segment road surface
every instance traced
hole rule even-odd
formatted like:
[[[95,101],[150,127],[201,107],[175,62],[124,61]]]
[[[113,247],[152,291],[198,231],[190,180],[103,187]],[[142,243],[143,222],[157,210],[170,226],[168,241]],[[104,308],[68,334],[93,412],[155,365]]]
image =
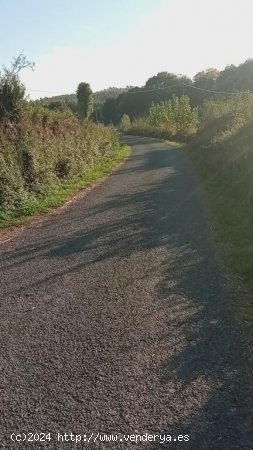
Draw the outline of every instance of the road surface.
[[[225,295],[221,270],[217,261],[197,186],[186,158],[180,150],[170,148],[161,141],[147,138],[127,137],[127,141],[133,146],[133,153],[123,165],[104,181],[60,213],[50,216],[40,226],[30,227],[0,246],[0,333],[1,337],[0,366],[0,435],[2,448],[28,448],[139,449],[244,450],[253,449],[253,426],[252,411],[248,402],[249,395],[247,367],[244,360],[241,334]],[[105,435],[117,434],[117,442],[104,442]],[[83,440],[75,446],[71,440],[80,434]]]

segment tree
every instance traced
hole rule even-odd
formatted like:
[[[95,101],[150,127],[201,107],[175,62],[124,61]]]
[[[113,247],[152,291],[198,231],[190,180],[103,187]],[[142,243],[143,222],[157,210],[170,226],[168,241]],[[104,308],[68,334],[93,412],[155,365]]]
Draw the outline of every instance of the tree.
[[[93,98],[92,91],[89,84],[85,82],[81,82],[78,86],[76,94],[77,96],[78,106],[78,110],[79,114],[82,119],[89,119],[90,116],[93,110]]]
[[[217,81],[219,90],[222,90],[230,92],[237,92],[242,91],[253,90],[253,59],[248,59],[237,67],[233,65],[228,66],[221,72],[219,77]]]
[[[11,67],[8,69],[4,64],[2,68],[5,76],[18,75],[21,70],[25,68],[31,68],[33,71],[35,63],[33,62],[28,61],[26,57],[23,53],[20,53],[16,58],[14,57],[11,64]]]
[[[194,105],[203,105],[204,100],[212,98],[214,94],[208,91],[217,91],[217,81],[219,77],[220,73],[216,68],[209,68],[197,73],[193,78],[194,83],[193,84],[194,87],[199,88],[194,90],[188,91],[187,92],[191,99],[191,103]]]
[[[204,71],[198,72],[194,77],[194,86],[209,90],[215,90],[216,86],[216,80],[218,79],[220,72],[215,68],[209,68]]]
[[[60,111],[64,111],[68,109],[68,106],[66,104],[62,103],[59,101],[52,101],[50,102],[49,102],[45,105],[48,109],[58,111],[56,110]]]
[[[109,88],[99,91],[95,92],[93,96],[94,98],[94,104],[98,105],[97,106],[101,105],[102,106],[108,98],[117,98],[122,92],[126,92],[129,88],[123,88],[109,87]]]
[[[103,110],[103,118],[106,124],[111,122],[115,124],[119,123],[123,114],[127,114],[131,120],[137,117],[145,115],[148,111],[152,104],[171,99],[175,95],[180,96],[186,93],[190,96],[189,88],[183,85],[188,85],[192,84],[192,80],[185,76],[166,72],[161,72],[156,75],[148,79],[146,83],[143,87],[133,87],[122,93],[114,100],[107,100],[104,105]]]
[[[148,79],[146,83],[145,87],[153,89],[155,89],[159,88],[159,89],[168,87],[169,86],[178,82],[178,78],[176,74],[172,73],[169,73],[165,71],[164,72],[160,72],[156,75]]]
[[[27,60],[26,56],[21,53],[17,58],[13,58],[10,69],[5,66],[2,67],[2,73],[0,73],[0,119],[7,119],[11,121],[17,121],[19,118],[21,105],[25,95],[25,87],[21,82],[19,78],[19,73],[22,69],[27,68],[33,69],[34,63]]]
[[[109,123],[117,124],[120,118],[118,110],[118,100],[113,98],[110,98],[106,100],[102,108],[102,117],[105,124],[111,124]]]

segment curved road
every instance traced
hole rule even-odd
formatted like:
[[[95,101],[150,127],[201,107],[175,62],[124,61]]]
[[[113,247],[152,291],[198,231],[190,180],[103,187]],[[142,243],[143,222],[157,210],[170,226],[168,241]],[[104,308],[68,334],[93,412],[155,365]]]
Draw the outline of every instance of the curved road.
[[[2,448],[30,448],[137,449],[168,449],[215,450],[253,449],[253,416],[248,403],[247,373],[239,330],[225,297],[221,273],[209,235],[208,226],[191,170],[182,152],[171,148],[161,141],[147,138],[127,137],[127,142],[133,146],[133,153],[123,165],[103,182],[59,213],[49,217],[39,226],[29,227],[0,247],[0,335],[1,339],[0,364],[0,435]],[[20,439],[21,433],[51,433],[46,442],[16,442],[9,437]],[[77,446],[70,442],[57,441],[57,434],[82,434],[82,440]],[[142,442],[124,441],[123,434],[146,434],[162,436],[145,438]],[[93,441],[97,434],[118,434],[122,441],[113,442]],[[164,442],[163,435],[172,435],[173,442]],[[90,438],[90,443],[82,441],[85,433]],[[28,435],[31,440],[38,438]]]

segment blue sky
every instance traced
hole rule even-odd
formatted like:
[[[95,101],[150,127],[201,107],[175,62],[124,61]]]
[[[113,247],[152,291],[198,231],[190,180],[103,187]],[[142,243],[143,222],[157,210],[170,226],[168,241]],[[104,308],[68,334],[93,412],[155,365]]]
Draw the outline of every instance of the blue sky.
[[[2,44],[0,50],[0,62],[6,63],[22,49],[29,57],[34,59],[56,47],[80,47],[93,46],[100,43],[108,45],[120,37],[122,33],[129,33],[138,23],[139,18],[163,4],[164,0],[125,0],[121,1],[115,0],[64,0],[0,0],[1,9],[0,38]]]
[[[221,69],[228,64],[238,64],[253,56],[253,32],[252,21],[253,11],[252,0],[193,0],[88,0],[0,0],[1,11],[0,24],[0,64],[6,64],[23,50],[27,57],[36,63],[34,72],[26,70],[22,72],[21,77],[31,98],[43,96],[52,94],[74,92],[80,80],[89,82],[94,91],[111,86],[143,85],[148,78],[160,71],[165,70],[190,76],[205,68],[214,67]]]

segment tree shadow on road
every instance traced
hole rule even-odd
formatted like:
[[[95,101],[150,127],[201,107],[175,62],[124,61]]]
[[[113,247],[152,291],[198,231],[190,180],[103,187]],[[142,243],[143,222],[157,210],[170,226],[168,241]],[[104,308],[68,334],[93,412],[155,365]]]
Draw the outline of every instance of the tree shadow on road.
[[[187,162],[182,154],[176,150],[166,151],[161,142],[156,142],[157,149],[131,156],[130,160],[110,177],[110,183],[126,182],[125,189],[99,198],[95,205],[85,202],[79,208],[73,207],[59,218],[59,224],[47,223],[40,238],[33,244],[26,244],[17,249],[6,252],[5,271],[18,271],[19,267],[33,263],[35,270],[32,283],[25,279],[17,291],[38,288],[47,282],[49,287],[58,278],[63,279],[65,275],[80,273],[85,269],[104,262],[111,264],[143,254],[143,258],[152,256],[155,261],[138,275],[146,280],[153,276],[152,270],[157,271],[157,280],[155,288],[154,308],[159,311],[168,326],[157,335],[163,348],[168,347],[168,355],[164,354],[162,363],[155,369],[161,395],[170,385],[173,389],[171,404],[178,403],[175,415],[162,429],[163,434],[188,434],[191,441],[167,444],[149,443],[147,449],[169,448],[199,450],[209,449],[218,450],[248,449],[252,448],[250,419],[245,397],[248,395],[244,356],[242,352],[241,332],[229,306],[213,245],[210,240],[206,217],[202,209],[200,197]],[[61,232],[56,233],[56,225],[66,232],[66,236]],[[136,185],[128,180],[129,176],[136,177]]]

